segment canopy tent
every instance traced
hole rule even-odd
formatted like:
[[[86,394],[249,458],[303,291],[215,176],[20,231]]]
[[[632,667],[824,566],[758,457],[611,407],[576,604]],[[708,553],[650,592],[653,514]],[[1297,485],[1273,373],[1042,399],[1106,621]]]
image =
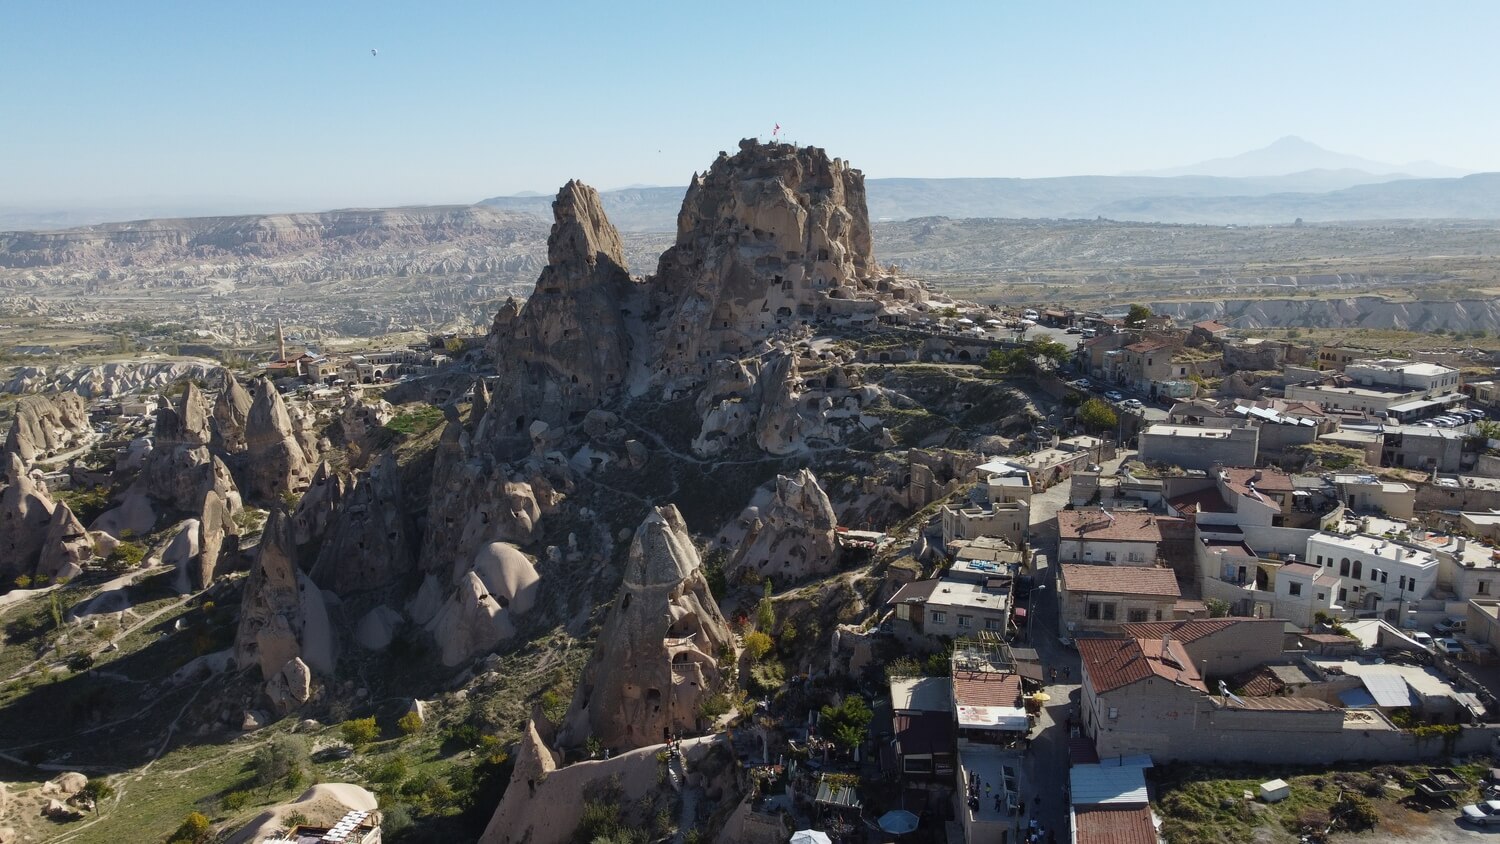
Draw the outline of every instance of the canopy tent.
[[[892,835],[903,835],[913,832],[917,828],[919,821],[918,817],[909,811],[901,810],[893,810],[881,816],[878,821],[878,825],[881,830]]]

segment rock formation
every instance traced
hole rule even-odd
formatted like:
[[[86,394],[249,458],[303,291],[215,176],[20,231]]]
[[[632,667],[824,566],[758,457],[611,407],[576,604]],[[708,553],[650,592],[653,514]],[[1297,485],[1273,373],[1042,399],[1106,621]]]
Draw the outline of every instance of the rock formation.
[[[539,577],[531,560],[513,545],[497,542],[482,548],[472,561],[472,567],[460,577],[457,591],[451,595],[427,625],[442,651],[442,660],[445,665],[454,666],[488,651],[515,634],[515,620],[529,611],[535,603]]]
[[[662,255],[656,275],[649,281],[654,313],[660,314],[653,327],[658,354],[652,377],[668,396],[704,382],[714,359],[749,355],[761,341],[775,331],[816,322],[873,321],[890,307],[914,304],[925,294],[920,285],[881,274],[874,262],[862,173],[817,148],[744,140],[733,157],[723,152],[706,173],[694,175],[683,203],[675,245]]]
[[[299,500],[292,517],[295,543],[300,547],[321,542],[340,511],[340,506],[350,487],[349,479],[342,473],[334,471],[327,461],[321,461],[314,473],[306,491]]]
[[[572,180],[559,193],[553,207],[555,220],[548,241],[548,264],[523,308],[511,300],[497,313],[489,341],[497,372],[495,399],[487,411],[493,415],[496,435],[523,437],[536,419],[556,425],[577,421],[608,398],[619,394],[626,383],[633,342],[624,312],[631,309],[636,286],[629,275],[620,235],[605,217],[597,191]]]
[[[335,657],[331,628],[321,592],[311,580],[297,570],[290,518],[282,507],[274,507],[264,529],[257,554],[244,587],[239,626],[235,641],[235,659],[240,669],[258,667],[263,679],[268,680],[268,692],[275,700],[289,663],[299,659],[315,673],[326,676],[332,673]]]
[[[256,385],[255,394],[245,428],[247,492],[260,501],[273,501],[285,492],[299,490],[306,486],[311,474],[302,446],[298,441],[284,399],[268,379],[260,378]]]
[[[249,393],[232,373],[227,370],[221,370],[223,386],[213,408],[213,439],[212,444],[217,451],[227,454],[240,454],[246,450],[245,433],[253,400]]]
[[[93,542],[67,505],[54,503],[45,485],[34,479],[23,466],[20,456],[12,452],[0,454],[0,510],[0,585],[7,585],[19,576],[73,577],[79,573],[82,564],[92,557]]]
[[[24,466],[28,467],[37,459],[69,450],[89,440],[93,435],[84,398],[73,392],[61,392],[48,395],[23,396],[15,406],[15,418],[1,451],[18,456]]]
[[[325,537],[311,575],[315,582],[339,595],[387,586],[415,570],[415,558],[401,490],[399,470],[393,455],[388,452],[383,459],[357,479],[337,510],[337,519],[330,533]]]
[[[832,504],[811,470],[803,468],[793,476],[777,475],[771,496],[761,496],[739,516],[745,532],[734,556],[725,568],[730,578],[752,576],[758,581],[768,576],[779,582],[783,579],[797,580],[834,571],[839,560],[836,536],[837,520]]]
[[[733,647],[733,637],[704,578],[698,553],[676,506],[656,507],[638,528],[630,546],[624,580],[574,698],[560,740],[573,745],[592,735],[611,748],[628,749],[660,742],[666,733],[696,729],[700,702],[721,689],[724,679],[717,664],[720,651]]]

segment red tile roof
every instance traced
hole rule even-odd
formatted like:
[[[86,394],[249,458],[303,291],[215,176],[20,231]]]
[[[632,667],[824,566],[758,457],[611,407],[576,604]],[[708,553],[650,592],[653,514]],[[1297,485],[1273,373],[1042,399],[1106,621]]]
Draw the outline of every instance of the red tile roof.
[[[1229,330],[1229,326],[1223,324],[1212,320],[1193,323],[1193,327],[1199,329],[1212,333]]]
[[[1172,569],[1165,568],[1130,566],[1107,566],[1080,564],[1062,564],[1060,568],[1063,586],[1067,591],[1112,594],[1157,596],[1175,598],[1182,596]]]
[[[1162,537],[1158,522],[1162,517],[1143,511],[1107,512],[1101,509],[1059,511],[1057,515],[1060,539],[1082,539],[1093,541],[1159,542]]]
[[[1227,685],[1236,690],[1239,695],[1249,697],[1259,697],[1275,695],[1281,692],[1286,688],[1286,684],[1271,668],[1263,665],[1235,677],[1228,681]]]
[[[1248,495],[1251,484],[1260,492],[1293,492],[1292,477],[1281,470],[1267,468],[1263,469],[1236,467],[1227,467],[1223,470],[1226,487],[1240,495]]]
[[[1228,513],[1234,511],[1227,505],[1216,486],[1205,489],[1176,496],[1168,500],[1168,504],[1174,509],[1185,516],[1202,512],[1215,513]]]
[[[1181,642],[1168,640],[1164,659],[1161,639],[1104,639],[1084,638],[1076,641],[1082,659],[1085,682],[1091,684],[1095,694],[1104,694],[1148,678],[1157,677],[1204,692],[1208,691]]]
[[[1164,635],[1170,635],[1173,640],[1190,643],[1235,627],[1241,624],[1267,623],[1261,619],[1219,618],[1169,621],[1127,623],[1121,626],[1122,632],[1127,636],[1144,639],[1159,639]],[[1282,624],[1281,620],[1275,620],[1270,623]]]
[[[1126,350],[1135,353],[1147,353],[1169,347],[1171,344],[1158,340],[1150,340],[1132,344],[1125,347]]]
[[[1076,844],[1157,844],[1158,838],[1149,806],[1122,807],[1107,805],[1075,807],[1076,830],[1073,840]]]
[[[953,691],[957,705],[968,706],[1020,707],[1022,695],[1021,677],[1012,673],[955,671],[953,675]]]

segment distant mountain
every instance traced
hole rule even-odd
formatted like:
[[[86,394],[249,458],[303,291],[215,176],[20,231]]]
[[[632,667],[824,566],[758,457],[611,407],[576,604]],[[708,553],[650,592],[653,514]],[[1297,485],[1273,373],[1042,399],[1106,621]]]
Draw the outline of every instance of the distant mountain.
[[[1123,174],[1127,176],[1167,177],[1192,175],[1234,178],[1270,177],[1324,170],[1342,170],[1359,171],[1367,174],[1419,178],[1439,178],[1466,175],[1467,171],[1426,161],[1397,165],[1332,151],[1296,136],[1285,136],[1265,147],[1228,157],[1212,159],[1187,166]]]
[[[1132,221],[1223,224],[1289,223],[1299,217],[1307,221],[1394,219],[1500,219],[1500,175],[1483,174],[1462,178],[1404,179],[1347,169],[1314,169],[1283,176],[1247,178],[1200,176],[1154,177],[1083,176],[1039,179],[869,179],[866,183],[870,219],[893,221],[925,217],[1038,219],[1092,219],[1096,217]],[[659,187],[604,192],[601,197],[610,219],[624,232],[674,232],[685,188]],[[484,199],[482,205],[529,214],[542,220],[551,221],[551,196],[515,196]]]

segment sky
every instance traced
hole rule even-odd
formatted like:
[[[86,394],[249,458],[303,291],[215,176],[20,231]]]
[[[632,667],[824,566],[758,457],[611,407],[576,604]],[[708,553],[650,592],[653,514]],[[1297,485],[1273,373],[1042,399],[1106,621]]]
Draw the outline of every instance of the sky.
[[[1109,174],[1174,166],[1236,154],[1293,133],[1333,150],[1396,163],[1425,159],[1475,170],[1500,170],[1500,63],[1493,61],[1500,3],[1280,2],[1022,3],[862,2],[405,2],[0,2],[0,206],[49,208],[198,200],[223,212],[462,202],[525,191],[549,193],[573,177],[605,190],[634,184],[680,185],[745,136],[769,137],[777,122],[791,141],[825,147],[874,178]]]

